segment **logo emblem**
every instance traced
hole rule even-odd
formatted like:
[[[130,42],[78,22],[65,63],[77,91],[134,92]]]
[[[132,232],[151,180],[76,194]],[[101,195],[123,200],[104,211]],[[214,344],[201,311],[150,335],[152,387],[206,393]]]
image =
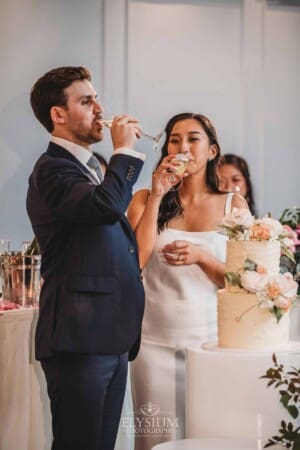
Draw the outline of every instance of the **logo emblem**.
[[[156,405],[150,402],[147,403],[147,404],[140,406],[140,410],[143,415],[148,416],[153,416],[157,415],[160,411],[160,409],[159,405]]]

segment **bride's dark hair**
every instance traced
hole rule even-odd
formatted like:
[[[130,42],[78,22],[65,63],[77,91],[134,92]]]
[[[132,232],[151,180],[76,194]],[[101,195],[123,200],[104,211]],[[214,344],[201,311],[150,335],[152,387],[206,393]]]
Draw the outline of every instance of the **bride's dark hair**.
[[[181,113],[174,116],[168,121],[165,128],[166,138],[161,150],[161,156],[155,168],[159,166],[163,158],[168,155],[168,144],[171,132],[175,124],[180,121],[188,119],[193,119],[197,120],[204,130],[208,137],[210,145],[215,145],[217,149],[216,157],[212,160],[207,162],[206,177],[206,182],[207,186],[211,192],[219,193],[216,170],[221,152],[215,128],[209,119],[205,115],[191,113]],[[158,232],[162,231],[169,221],[175,217],[182,215],[183,210],[178,191],[169,191],[162,199],[159,210],[158,219]]]

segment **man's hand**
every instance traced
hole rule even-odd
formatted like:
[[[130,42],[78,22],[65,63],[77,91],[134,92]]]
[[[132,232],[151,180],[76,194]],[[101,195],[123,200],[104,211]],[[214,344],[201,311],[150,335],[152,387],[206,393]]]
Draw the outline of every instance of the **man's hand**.
[[[111,135],[114,149],[122,147],[127,147],[133,149],[136,142],[141,136],[141,129],[139,123],[137,119],[127,115],[119,115],[114,118],[110,129],[111,131]]]

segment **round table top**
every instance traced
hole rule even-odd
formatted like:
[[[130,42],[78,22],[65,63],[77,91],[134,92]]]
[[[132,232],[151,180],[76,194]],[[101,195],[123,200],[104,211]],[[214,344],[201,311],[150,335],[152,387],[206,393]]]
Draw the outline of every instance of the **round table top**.
[[[253,439],[243,439],[211,438],[203,438],[199,439],[189,439],[173,441],[168,442],[154,446],[151,450],[262,450],[264,444],[260,441]]]

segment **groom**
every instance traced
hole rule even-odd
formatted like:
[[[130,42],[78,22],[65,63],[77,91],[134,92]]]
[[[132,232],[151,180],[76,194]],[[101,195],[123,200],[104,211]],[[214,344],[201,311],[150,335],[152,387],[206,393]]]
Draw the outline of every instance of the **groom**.
[[[144,304],[144,292],[141,279],[135,237],[124,215],[132,195],[132,188],[143,166],[144,155],[132,150],[141,133],[138,121],[126,115],[118,115],[112,122],[111,133],[114,151],[104,177],[90,149],[90,145],[103,140],[103,129],[101,123],[103,111],[91,82],[90,72],[84,67],[59,67],[48,72],[36,81],[31,93],[31,105],[36,117],[51,135],[49,146],[37,161],[30,177],[27,198],[27,211],[40,246],[42,258],[41,274],[44,280],[40,296],[40,308],[36,334],[36,356],[45,372],[51,405],[54,441],[51,450],[113,450],[125,391],[128,358],[133,359],[138,351]]]

